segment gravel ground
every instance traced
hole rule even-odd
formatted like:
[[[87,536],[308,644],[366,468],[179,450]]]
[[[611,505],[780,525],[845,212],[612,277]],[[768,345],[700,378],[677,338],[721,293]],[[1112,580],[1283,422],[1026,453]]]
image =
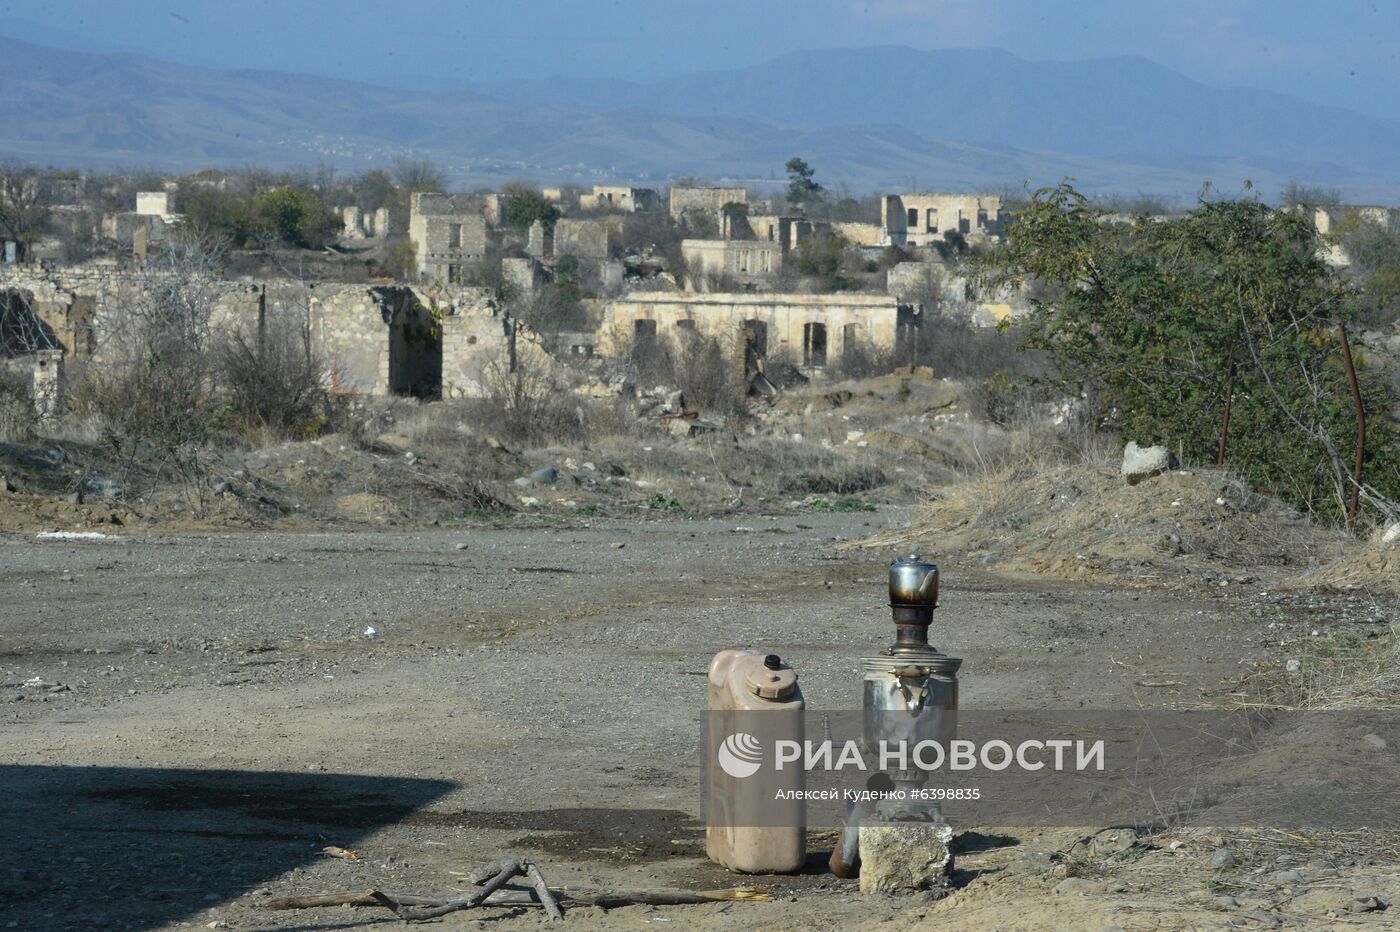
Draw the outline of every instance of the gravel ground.
[[[380,912],[345,908],[289,913],[261,909],[268,896],[381,888],[419,893],[449,891],[471,867],[507,853],[536,857],[554,884],[590,889],[722,888],[743,881],[704,860],[698,815],[698,724],[709,658],[723,647],[754,646],[778,652],[797,669],[811,706],[858,708],[860,675],[856,658],[890,639],[882,554],[840,548],[899,515],[886,512],[721,520],[594,521],[540,529],[337,533],[131,534],[91,542],[0,535],[0,793],[7,799],[9,881],[0,893],[0,924],[7,928],[344,928],[396,922]],[[1363,624],[1374,608],[1325,600],[1306,616],[1295,597],[1239,591],[1162,595],[992,574],[947,563],[933,640],[963,659],[962,702],[968,709],[1187,704],[1235,679],[1278,638],[1277,625]],[[779,903],[572,911],[569,924],[585,927],[824,927],[928,920],[944,927],[1134,927],[1143,915],[1218,925],[1230,912],[1199,891],[1158,901],[1139,888],[1052,894],[1053,879],[992,870],[1034,850],[1064,850],[1073,830],[998,832],[984,828],[961,839],[959,891],[939,904],[864,899],[825,872],[762,881]],[[481,912],[508,925],[540,921],[524,909]],[[1160,855],[1210,854],[1194,839]],[[353,862],[321,853],[331,844],[361,853]]]

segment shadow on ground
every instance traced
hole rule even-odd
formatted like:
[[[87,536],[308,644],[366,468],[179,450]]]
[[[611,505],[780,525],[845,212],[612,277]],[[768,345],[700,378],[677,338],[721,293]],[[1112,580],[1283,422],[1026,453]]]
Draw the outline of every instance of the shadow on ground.
[[[0,766],[0,810],[11,850],[7,862],[8,883],[0,884],[0,913],[8,927],[25,929],[104,928],[145,928],[176,921],[223,901],[233,899],[317,858],[325,845],[349,846],[369,834],[404,817],[455,788],[450,782],[360,775],[98,767]]]

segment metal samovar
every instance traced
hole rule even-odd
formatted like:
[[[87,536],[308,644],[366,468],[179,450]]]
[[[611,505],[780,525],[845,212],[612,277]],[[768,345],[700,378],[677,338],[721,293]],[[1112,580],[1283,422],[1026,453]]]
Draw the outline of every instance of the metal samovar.
[[[889,601],[896,629],[896,641],[877,655],[863,657],[863,741],[867,752],[878,759],[882,740],[889,746],[902,741],[909,750],[921,741],[937,741],[945,747],[956,735],[956,714],[958,706],[958,673],[962,660],[945,655],[929,643],[928,631],[938,599],[939,568],[912,555],[894,560],[889,567]],[[924,772],[912,767],[889,772],[896,787],[907,790],[920,788],[928,778]]]

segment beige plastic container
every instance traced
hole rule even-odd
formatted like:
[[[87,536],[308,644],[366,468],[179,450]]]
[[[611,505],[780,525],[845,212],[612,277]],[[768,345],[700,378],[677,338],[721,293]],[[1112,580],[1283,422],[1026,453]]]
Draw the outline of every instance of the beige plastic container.
[[[770,774],[736,777],[722,769],[713,750],[707,761],[708,821],[706,832],[706,853],[713,862],[742,873],[795,873],[805,865],[806,805],[801,799],[781,800],[774,799],[778,788],[801,791],[806,784],[800,767],[785,768],[779,785]],[[718,653],[710,666],[708,679],[709,747],[714,750],[737,732],[752,733],[766,749],[778,738],[803,741],[802,711],[805,704],[794,670],[774,655],[748,650],[729,649]]]

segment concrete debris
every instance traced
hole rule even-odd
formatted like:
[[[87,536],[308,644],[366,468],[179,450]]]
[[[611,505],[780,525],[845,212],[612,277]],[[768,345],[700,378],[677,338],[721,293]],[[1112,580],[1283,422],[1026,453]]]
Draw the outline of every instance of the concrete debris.
[[[860,828],[860,888],[862,893],[903,894],[945,889],[949,886],[953,860],[951,849],[953,830],[947,822],[877,821],[863,822]]]

